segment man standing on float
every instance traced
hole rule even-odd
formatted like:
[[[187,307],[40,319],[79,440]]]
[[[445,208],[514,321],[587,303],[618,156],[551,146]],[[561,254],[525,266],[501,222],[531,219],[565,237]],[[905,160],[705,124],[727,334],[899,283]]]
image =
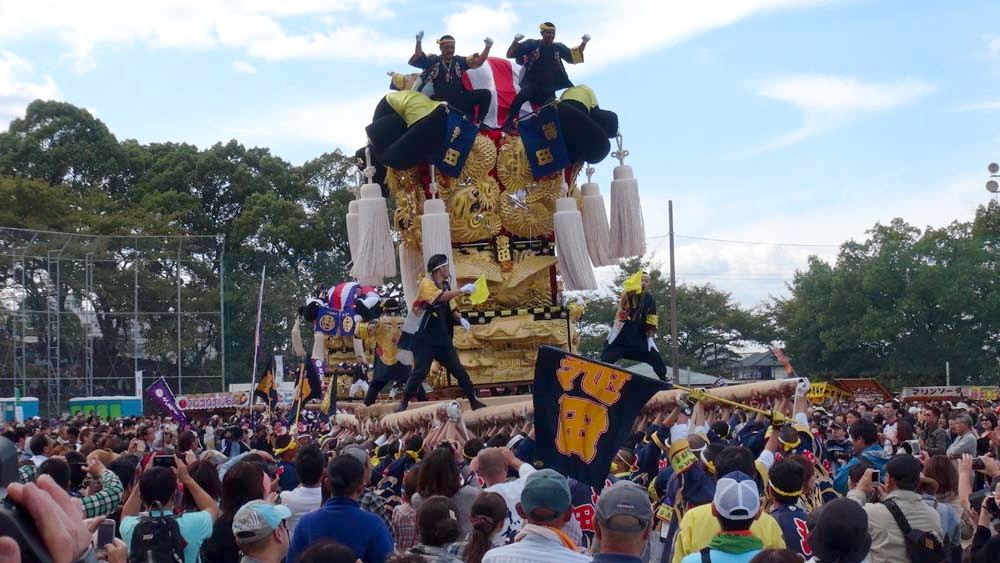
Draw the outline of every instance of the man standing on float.
[[[616,317],[600,360],[607,363],[615,363],[623,358],[649,364],[661,381],[668,381],[666,365],[655,344],[654,339],[658,324],[658,319],[655,300],[649,290],[650,278],[648,273],[640,271],[625,281]]]
[[[505,131],[511,131],[520,107],[526,102],[542,105],[554,99],[556,91],[572,87],[573,83],[569,79],[563,63],[578,64],[584,62],[584,50],[591,37],[585,34],[579,47],[570,48],[563,44],[554,41],[556,29],[553,23],[546,22],[539,25],[541,39],[530,39],[522,41],[524,37],[521,33],[516,35],[506,54],[507,58],[515,59],[523,68],[520,80],[520,90],[512,103],[503,127]]]
[[[410,312],[420,323],[406,345],[413,356],[413,369],[407,381],[402,400],[396,412],[404,411],[428,375],[432,363],[435,359],[455,378],[474,410],[486,406],[477,399],[470,377],[461,363],[453,343],[453,326],[458,323],[468,332],[471,328],[469,321],[461,316],[458,311],[452,309],[451,301],[459,296],[472,294],[476,289],[474,284],[467,284],[458,290],[451,290],[449,282],[450,276],[448,258],[442,254],[435,254],[428,260],[426,277],[421,282]],[[400,348],[404,345],[401,339]]]
[[[423,30],[416,35],[415,51],[407,63],[423,70],[420,77],[419,90],[433,100],[443,101],[462,112],[471,120],[481,121],[489,110],[492,98],[490,91],[486,89],[466,90],[463,84],[463,76],[466,71],[481,66],[487,59],[493,40],[488,37],[484,40],[485,48],[481,53],[465,57],[455,57],[455,39],[450,35],[444,35],[437,41],[441,55],[426,55],[422,49]],[[478,108],[478,118],[474,112]]]

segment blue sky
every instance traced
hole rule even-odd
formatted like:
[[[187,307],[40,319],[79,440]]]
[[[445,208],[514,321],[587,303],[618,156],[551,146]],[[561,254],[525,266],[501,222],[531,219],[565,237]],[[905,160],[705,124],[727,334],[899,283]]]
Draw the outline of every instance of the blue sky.
[[[248,145],[262,145],[296,164],[337,147],[352,151],[363,142],[363,127],[386,86],[385,70],[405,70],[416,30],[424,29],[429,39],[447,32],[457,36],[459,53],[481,50],[483,37],[493,36],[500,56],[515,32],[533,36],[540,20],[555,21],[560,39],[575,46],[583,32],[592,35],[585,64],[568,68],[573,81],[594,87],[604,108],[617,111],[641,190],[648,236],[666,234],[666,201],[673,198],[677,234],[724,240],[830,245],[861,236],[872,224],[899,216],[920,227],[971,219],[977,204],[987,201],[985,164],[1000,157],[1000,3],[995,1],[871,0],[711,0],[527,2],[503,1],[433,3],[386,0],[95,2],[0,0],[0,127],[37,97],[61,99],[91,109],[120,139],[191,142],[201,146],[235,138]],[[679,238],[677,265],[682,281],[714,283],[748,305],[786,292],[784,285],[811,253],[832,257],[837,247],[745,244]],[[607,195],[613,163],[605,160],[595,177]],[[666,241],[650,239],[649,248],[666,261]]]

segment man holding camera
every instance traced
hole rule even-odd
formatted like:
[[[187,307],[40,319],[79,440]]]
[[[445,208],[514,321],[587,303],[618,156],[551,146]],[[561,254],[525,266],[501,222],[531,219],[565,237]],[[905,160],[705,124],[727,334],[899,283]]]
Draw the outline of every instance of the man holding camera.
[[[132,491],[122,510],[122,520],[119,530],[129,553],[144,541],[145,537],[134,537],[133,533],[149,519],[159,519],[154,526],[172,526],[171,520],[176,521],[180,535],[186,543],[183,549],[185,563],[197,563],[202,542],[210,536],[219,511],[217,502],[189,475],[187,465],[181,458],[175,457],[174,467],[151,465],[139,477],[139,486]],[[174,498],[179,482],[191,495],[199,509],[195,512],[187,512],[177,516],[173,515]],[[141,516],[139,510],[144,504],[149,512]],[[154,529],[151,535],[158,536],[160,530]]]

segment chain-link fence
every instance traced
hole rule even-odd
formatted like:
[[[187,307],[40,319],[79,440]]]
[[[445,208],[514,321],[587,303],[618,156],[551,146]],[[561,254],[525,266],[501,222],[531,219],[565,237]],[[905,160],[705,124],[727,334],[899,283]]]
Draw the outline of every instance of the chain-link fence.
[[[222,236],[94,236],[0,227],[0,396],[12,396],[16,387],[25,397],[37,397],[43,415],[54,415],[65,411],[69,398],[136,394],[136,371],[141,370],[145,387],[162,375],[176,393],[217,391],[223,388],[226,366],[224,302],[225,298],[224,241]]]

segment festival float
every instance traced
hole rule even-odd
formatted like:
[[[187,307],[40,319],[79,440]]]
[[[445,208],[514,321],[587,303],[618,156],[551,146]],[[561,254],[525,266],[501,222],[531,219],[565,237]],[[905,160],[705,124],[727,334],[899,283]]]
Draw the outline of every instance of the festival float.
[[[353,280],[319,288],[300,312],[313,325],[314,343],[308,359],[340,401],[330,419],[337,432],[370,437],[438,428],[430,439],[467,436],[470,429],[482,434],[531,422],[531,397],[523,395],[533,381],[538,350],[546,345],[573,353],[579,346],[577,327],[585,306],[564,292],[598,289],[592,269],[645,253],[645,235],[637,180],[629,165],[617,114],[598,105],[598,93],[589,87],[570,83],[560,62],[580,63],[589,37],[572,50],[558,43],[559,97],[530,101],[538,85],[525,83],[525,65],[535,63],[530,56],[503,58],[488,56],[454,57],[454,38],[441,37],[441,57],[430,59],[420,49],[421,31],[412,62],[441,61],[450,43],[453,62],[433,67],[446,75],[390,72],[390,91],[380,100],[366,129],[368,144],[355,153],[364,181],[357,187],[346,218]],[[479,299],[463,295],[454,302],[470,329],[454,331],[453,344],[476,389],[501,392],[484,398],[487,407],[471,413],[465,400],[431,403],[394,414],[395,403],[386,401],[387,382],[403,383],[409,371],[404,356],[397,348],[431,255],[448,256],[451,288],[475,283]],[[718,391],[735,401],[791,395],[795,382],[769,382],[737,386]],[[610,209],[606,209],[592,166],[610,156],[618,160],[610,184]],[[450,399],[458,394],[446,371],[435,363],[428,379],[433,398]],[[649,402],[642,418],[674,406],[678,390],[658,394]],[[386,300],[378,288],[399,275],[403,301]],[[452,80],[461,85],[454,98],[426,92],[430,81],[440,88]],[[363,374],[376,389],[362,405],[354,391]],[[508,56],[530,42],[516,37]],[[296,353],[306,354],[297,329]]]

